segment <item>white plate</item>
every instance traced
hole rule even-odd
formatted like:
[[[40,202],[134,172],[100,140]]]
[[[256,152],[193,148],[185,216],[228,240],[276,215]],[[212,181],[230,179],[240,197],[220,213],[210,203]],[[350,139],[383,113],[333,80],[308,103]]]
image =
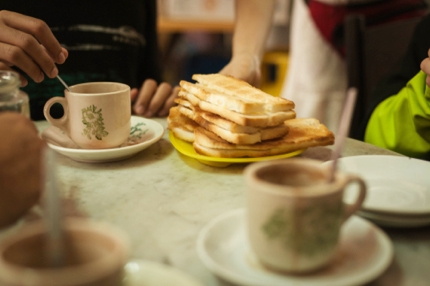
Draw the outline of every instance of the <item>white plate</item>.
[[[208,269],[228,281],[242,285],[252,286],[256,285],[287,286],[291,285],[334,286],[361,285],[378,277],[391,263],[393,255],[393,248],[390,239],[378,228],[366,220],[356,216],[351,217],[345,224],[341,231],[340,247],[334,261],[324,269],[308,275],[288,275],[270,271],[260,266],[250,250],[246,234],[245,217],[245,209],[239,209],[224,214],[213,220],[200,231],[197,242],[197,249],[199,256]]]
[[[341,170],[359,175],[363,178],[368,186],[368,190],[366,198],[363,204],[362,209],[367,212],[375,212],[398,215],[430,215],[430,162],[425,161],[402,156],[366,155],[340,158],[338,165]],[[353,193],[348,190],[346,198]]]
[[[173,267],[164,264],[143,260],[130,260],[125,266],[125,277],[121,286],[171,286],[173,285],[178,286],[204,286],[189,275]]]
[[[357,214],[364,218],[368,219],[378,225],[386,227],[405,228],[420,227],[430,225],[430,216],[398,216],[386,214],[382,214],[363,211],[359,211]]]
[[[118,148],[106,149],[81,149],[61,130],[53,126],[51,126],[44,130],[41,135],[44,140],[47,141],[49,147],[61,154],[62,154],[74,160],[89,163],[100,163],[117,161],[129,158],[134,155],[150,146],[159,140],[164,135],[164,129],[161,124],[153,120],[135,116],[131,116],[131,127],[130,136],[127,142]]]

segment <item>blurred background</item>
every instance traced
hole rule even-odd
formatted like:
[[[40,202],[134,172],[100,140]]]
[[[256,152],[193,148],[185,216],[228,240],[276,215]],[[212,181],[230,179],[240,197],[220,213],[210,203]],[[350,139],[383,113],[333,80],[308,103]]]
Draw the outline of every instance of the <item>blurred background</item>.
[[[234,26],[235,0],[158,0],[158,19],[159,43],[162,53],[162,58],[164,70],[164,79],[175,86],[182,79],[190,81],[193,73],[216,73],[228,62],[231,56],[231,45]],[[277,0],[271,33],[270,33],[262,66],[262,82],[261,89],[273,95],[279,96],[285,75],[288,59],[288,37],[291,0]]]

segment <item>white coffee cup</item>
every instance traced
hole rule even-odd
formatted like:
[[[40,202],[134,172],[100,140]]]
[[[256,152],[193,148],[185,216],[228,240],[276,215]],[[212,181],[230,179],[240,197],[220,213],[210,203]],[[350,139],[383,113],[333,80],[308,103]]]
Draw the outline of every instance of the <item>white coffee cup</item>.
[[[248,236],[252,250],[262,265],[274,270],[295,273],[305,273],[317,270],[328,264],[333,258],[336,253],[341,225],[359,209],[364,200],[366,192],[366,186],[363,180],[355,175],[336,172],[334,182],[329,182],[329,168],[319,161],[301,158],[293,158],[285,160],[255,163],[245,168],[244,174],[246,182],[247,220]],[[344,189],[351,183],[356,183],[360,186],[357,198],[353,204],[346,204],[343,200]]]
[[[65,98],[61,97],[53,97],[46,102],[44,109],[44,113],[45,117],[50,124],[59,128],[65,132],[78,146],[84,149],[102,149],[118,147],[128,139],[130,130],[131,112],[130,87],[122,83],[108,82],[91,82],[68,87],[71,91],[65,90]],[[56,103],[62,104],[64,111],[64,117],[57,119],[53,118],[50,114],[51,106]]]
[[[16,232],[0,242],[0,285],[5,286],[121,286],[124,278],[124,268],[128,255],[128,241],[123,232],[112,226],[104,223],[94,222],[80,218],[65,220],[65,254],[64,264],[55,267],[50,263],[48,258],[46,228],[42,221],[29,223]]]

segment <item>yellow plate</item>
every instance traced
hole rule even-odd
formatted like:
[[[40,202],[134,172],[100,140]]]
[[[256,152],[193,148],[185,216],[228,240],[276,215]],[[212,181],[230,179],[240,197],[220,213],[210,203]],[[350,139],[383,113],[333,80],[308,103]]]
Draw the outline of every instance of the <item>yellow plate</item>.
[[[260,157],[248,158],[250,157],[242,158],[232,158],[212,157],[198,154],[194,149],[191,143],[187,142],[175,137],[174,133],[169,130],[169,137],[170,141],[177,151],[189,157],[196,159],[202,163],[208,165],[216,167],[225,167],[233,163],[247,163],[260,161],[273,160],[292,157],[299,155],[307,149],[303,149],[288,153],[277,155],[272,156]]]

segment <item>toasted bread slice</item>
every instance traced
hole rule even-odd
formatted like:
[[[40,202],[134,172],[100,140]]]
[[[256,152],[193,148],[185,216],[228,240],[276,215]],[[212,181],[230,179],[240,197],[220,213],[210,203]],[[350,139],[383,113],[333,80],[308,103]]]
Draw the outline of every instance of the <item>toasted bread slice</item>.
[[[200,109],[199,107],[196,111],[202,118],[224,129],[229,130],[234,133],[246,133],[251,134],[259,131],[262,128],[257,127],[240,125],[234,122],[224,118],[216,114],[211,113]]]
[[[227,101],[232,105],[234,104],[238,106],[237,109],[230,109],[242,113],[249,113],[244,111],[239,111],[239,106],[243,105],[243,107],[251,102],[259,103],[265,111],[271,112],[286,111],[294,108],[294,103],[286,99],[279,97],[275,97],[268,94],[259,89],[252,86],[246,82],[233,77],[220,74],[195,74],[191,77],[198,82],[202,86],[207,89],[217,91],[218,93],[210,92],[211,100],[203,99],[215,104]]]
[[[179,105],[179,110],[182,114],[188,118],[193,120],[197,123],[202,127],[214,133],[225,140],[231,143],[236,144],[252,144],[260,142],[263,140],[267,140],[280,137],[288,132],[288,127],[284,126],[278,126],[260,130],[251,134],[247,133],[239,133],[231,132],[230,130],[224,129],[206,120],[197,114],[191,109],[184,106]]]
[[[214,133],[223,139],[231,143],[238,144],[254,144],[260,142],[264,140],[268,140],[281,137],[287,134],[289,129],[286,125],[282,124],[278,126],[274,127],[263,128],[256,132],[251,134],[247,133],[238,133],[232,132],[208,121],[200,116],[196,116],[196,121],[199,125],[208,130]]]
[[[192,106],[196,106],[198,107],[201,100],[193,95],[182,89],[181,89],[178,94],[178,98],[181,99],[188,101]],[[176,99],[175,100],[176,102]]]
[[[169,109],[169,116],[167,117],[168,127],[174,134],[178,138],[188,142],[194,142],[194,129],[200,126],[194,121],[188,118],[182,114],[179,110],[180,106],[176,106]]]
[[[282,124],[286,120],[290,119],[295,118],[296,115],[294,111],[292,110],[270,113],[268,112],[264,114],[258,115],[249,115],[236,112],[229,110],[205,101],[198,98],[194,95],[186,91],[181,90],[178,95],[181,98],[185,99],[190,102],[193,106],[197,106],[201,109],[210,113],[216,114],[223,118],[227,119],[239,125],[246,126],[260,127],[275,126]]]
[[[214,133],[225,140],[231,143],[238,144],[252,144],[260,142],[264,140],[268,140],[281,137],[287,134],[289,129],[285,124],[283,124],[273,127],[269,127],[260,129],[256,129],[255,132],[251,133],[233,132],[207,120],[201,116],[202,111],[197,108],[199,107],[194,107],[185,100],[175,100],[175,102],[185,104],[183,105],[179,105],[178,108],[181,113],[190,119],[196,122],[202,127]],[[229,121],[224,119],[222,122],[226,124],[225,121]],[[236,125],[235,123],[231,123],[230,125]]]
[[[197,125],[198,126],[200,126],[197,121],[197,115],[192,108],[187,107],[182,105],[178,105],[178,108],[181,113],[188,118],[194,121]]]
[[[251,114],[256,115],[265,113],[265,104],[248,99],[244,98],[239,99],[239,98],[224,94],[212,88],[206,87],[202,85],[191,83],[183,80],[179,82],[182,89],[194,95],[201,100],[203,100],[223,108],[233,111],[245,114]]]
[[[214,124],[223,129],[231,131],[233,133],[242,133],[253,134],[258,132],[261,133],[261,140],[268,140],[278,138],[283,136],[287,134],[289,129],[285,124],[281,124],[276,126],[271,127],[257,128],[259,127],[245,126],[239,125],[234,122],[230,121],[219,116],[202,110],[196,107],[195,112],[201,117],[207,121]]]
[[[280,125],[272,127],[267,127],[260,130],[261,137],[261,141],[263,141],[275,139],[280,138],[284,136],[289,132],[289,128],[288,126],[284,124],[280,124]]]
[[[247,126],[243,126],[224,118],[216,114],[211,113],[200,109],[199,107],[193,106],[190,102],[183,98],[177,98],[173,101],[183,107],[188,108],[188,110],[184,109],[179,109],[182,113],[191,119],[195,120],[195,116],[198,115],[204,119],[222,128],[230,131],[233,133],[246,133],[250,134],[255,133],[262,129],[258,127]]]
[[[247,115],[224,109],[212,104],[205,101],[199,101],[199,107],[203,110],[208,111],[230,120],[240,125],[246,126],[263,127],[272,126],[276,126],[280,124],[286,120],[295,118],[296,114],[293,110],[272,113],[268,113],[264,115]]]
[[[249,145],[238,145],[227,142],[213,133],[206,130],[200,127],[195,129],[195,140],[193,144],[194,149],[200,154],[216,157],[234,158],[245,157],[262,157],[288,153],[299,150],[317,146],[324,146],[334,144],[334,134],[316,119],[310,118],[299,118],[288,120],[285,123],[290,129],[287,135],[279,139],[271,140]]]
[[[190,103],[187,99],[179,97],[178,97],[174,99],[174,102],[185,107],[189,108],[193,110],[195,109],[195,106]]]

